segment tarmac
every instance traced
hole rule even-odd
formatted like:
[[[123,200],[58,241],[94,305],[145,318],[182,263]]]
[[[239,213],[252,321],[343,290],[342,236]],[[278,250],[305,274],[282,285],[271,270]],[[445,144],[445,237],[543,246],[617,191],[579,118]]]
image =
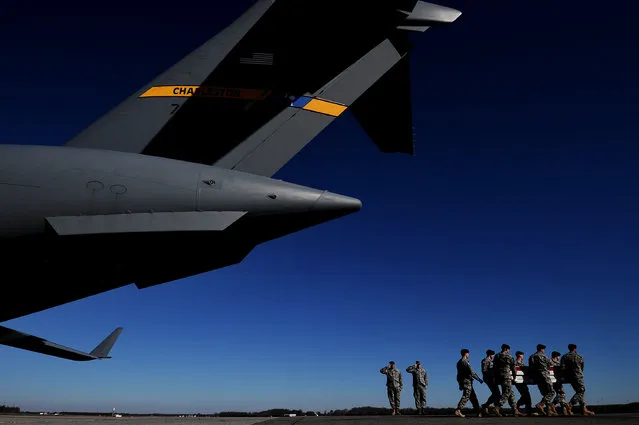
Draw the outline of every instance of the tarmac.
[[[631,414],[606,414],[588,417],[524,417],[520,418],[506,417],[498,418],[494,417],[480,418],[473,417],[459,418],[452,416],[382,416],[310,417],[258,418],[220,418],[192,417],[183,418],[171,417],[125,417],[121,418],[86,416],[40,416],[0,415],[0,424],[61,425],[100,424],[104,423],[113,424],[120,422],[129,425],[181,425],[185,424],[222,425],[337,425],[345,424],[350,425],[453,425],[473,423],[479,423],[486,425],[521,423],[528,425],[534,425],[551,423],[556,424],[566,423],[572,425],[590,424],[603,425],[621,424],[626,425],[639,424],[639,413]]]

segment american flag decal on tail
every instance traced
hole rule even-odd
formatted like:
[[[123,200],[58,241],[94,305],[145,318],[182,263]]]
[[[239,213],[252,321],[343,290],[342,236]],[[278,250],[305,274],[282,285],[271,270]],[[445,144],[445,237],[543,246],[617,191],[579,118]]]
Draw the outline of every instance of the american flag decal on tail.
[[[250,57],[241,57],[239,60],[241,64],[260,65],[273,65],[273,53],[252,53]]]

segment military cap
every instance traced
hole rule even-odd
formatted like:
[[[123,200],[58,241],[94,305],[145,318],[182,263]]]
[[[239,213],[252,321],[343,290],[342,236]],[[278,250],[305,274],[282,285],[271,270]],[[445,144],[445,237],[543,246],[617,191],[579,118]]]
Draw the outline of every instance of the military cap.
[[[551,353],[551,357],[560,357],[561,355],[562,354],[556,351],[554,351]]]
[[[569,351],[575,350],[578,347],[574,344],[569,344],[568,347]]]
[[[389,361],[389,365],[390,364],[392,365],[396,363],[393,361]]]
[[[537,351],[541,350],[546,348],[546,346],[542,344],[538,344],[536,348],[537,348]]]
[[[502,344],[501,347],[502,351],[508,349],[510,349],[510,346],[507,344]]]
[[[486,355],[493,355],[496,353],[492,350],[490,349],[486,351]]]
[[[462,356],[470,352],[469,351],[469,350],[465,348],[461,350],[461,354]]]
[[[418,364],[421,364],[419,360],[418,360],[414,363]]]
[[[516,356],[523,355],[525,354],[521,351],[516,351]]]

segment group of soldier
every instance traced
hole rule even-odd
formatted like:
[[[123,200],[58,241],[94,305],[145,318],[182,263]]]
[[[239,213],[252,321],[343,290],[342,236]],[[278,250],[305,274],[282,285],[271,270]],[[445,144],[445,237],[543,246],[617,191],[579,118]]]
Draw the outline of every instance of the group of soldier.
[[[502,408],[507,402],[512,409],[514,416],[558,416],[556,405],[561,405],[563,415],[572,416],[574,407],[579,404],[582,415],[594,415],[585,404],[585,386],[583,377],[584,359],[577,351],[577,345],[568,344],[568,352],[562,356],[559,352],[553,351],[550,358],[545,355],[545,345],[538,343],[536,352],[529,357],[528,366],[524,363],[524,353],[517,350],[515,359],[510,353],[510,345],[502,344],[500,353],[496,354],[493,350],[487,350],[486,356],[482,361],[482,379],[472,368],[468,360],[470,353],[468,349],[461,349],[461,358],[457,363],[457,380],[462,396],[455,411],[455,416],[464,417],[461,411],[469,400],[479,417],[490,414],[489,407],[493,403],[495,416],[503,416]],[[379,372],[387,376],[387,394],[393,415],[400,415],[400,394],[403,388],[402,373],[395,367],[395,362],[391,361],[388,366],[383,367]],[[426,388],[428,384],[428,374],[417,360],[414,365],[409,366],[406,371],[412,374],[415,405],[420,416],[426,406]],[[517,375],[516,367],[536,384],[542,396],[542,400],[535,406],[538,411],[533,412],[531,396],[526,382],[514,383],[521,396],[516,402],[512,385]],[[491,395],[485,404],[480,405],[473,387],[473,379],[488,385]],[[570,384],[576,393],[567,403],[563,386],[564,382]],[[552,366],[556,382],[552,382],[549,374]],[[526,414],[520,411],[520,406],[526,406]]]
[[[524,364],[524,352],[516,351],[516,360],[510,353],[510,347],[504,343],[496,357],[494,351],[487,349],[487,355],[482,362],[483,380],[473,371],[468,360],[469,350],[461,349],[461,358],[457,364],[457,378],[462,395],[455,412],[457,416],[463,417],[461,410],[469,400],[479,415],[488,414],[488,407],[493,403],[496,416],[502,416],[502,408],[507,401],[513,410],[514,416],[525,416],[518,408],[526,405],[528,415],[536,415],[558,416],[555,404],[561,404],[565,416],[573,416],[573,406],[579,404],[584,415],[595,415],[586,406],[584,397],[585,387],[583,376],[584,360],[577,352],[576,344],[568,344],[569,352],[561,356],[560,352],[553,352],[550,358],[545,355],[545,345],[538,343],[536,352],[529,357],[528,366]],[[534,381],[543,398],[536,406],[537,412],[532,411],[530,392],[526,382],[514,384],[521,396],[517,403],[511,386],[516,377],[516,366]],[[473,388],[473,379],[486,383],[491,391],[489,399],[480,407]],[[575,392],[570,402],[566,402],[562,381],[571,384]],[[550,375],[550,367],[553,367],[556,383],[552,382]]]

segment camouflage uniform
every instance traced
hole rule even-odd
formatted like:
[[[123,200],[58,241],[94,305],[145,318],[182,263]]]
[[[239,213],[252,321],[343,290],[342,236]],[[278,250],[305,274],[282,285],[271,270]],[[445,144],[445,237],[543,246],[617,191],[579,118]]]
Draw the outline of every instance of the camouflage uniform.
[[[576,352],[572,350],[571,346],[576,350],[576,346],[571,345],[568,347],[571,351],[562,356],[560,363],[560,368],[562,375],[567,382],[570,383],[575,392],[569,403],[568,408],[571,409],[573,405],[580,404],[582,407],[582,411],[584,415],[591,415],[595,414],[587,409],[585,399],[585,386],[583,374],[584,366],[584,358]]]
[[[525,406],[529,414],[531,413],[532,409],[532,404],[531,395],[527,383],[522,383],[520,384],[515,384],[515,385],[521,396],[516,403],[517,407]],[[528,373],[528,368],[523,360],[519,360],[515,362],[516,366],[520,367],[520,369],[526,376]]]
[[[488,408],[490,404],[497,405],[501,396],[499,388],[495,381],[494,372],[494,364],[492,359],[490,359],[488,353],[494,354],[494,351],[490,350],[487,350],[487,357],[483,359],[481,363],[482,369],[482,378],[490,390],[491,394],[487,401],[481,406],[487,414],[488,412]]]
[[[473,386],[473,379],[481,381],[470,365],[469,361],[464,357],[457,362],[457,381],[460,389],[463,393],[457,407],[460,412],[469,400],[475,410],[480,411],[480,406],[475,392]]]
[[[403,388],[403,382],[401,372],[397,369],[393,367],[383,367],[380,371],[380,373],[385,374],[387,378],[387,394],[392,411],[393,409],[393,414],[399,414],[400,404],[400,393]],[[389,364],[394,365],[394,361]]]
[[[514,393],[512,389],[512,379],[516,376],[515,361],[511,354],[506,350],[510,348],[506,346],[507,348],[502,347],[502,351],[495,356],[494,361],[494,365],[496,372],[496,383],[501,386],[501,396],[496,406],[497,407],[496,411],[497,415],[501,415],[500,409],[507,401],[509,405],[514,411],[515,415],[519,415],[518,409],[515,403]]]
[[[413,394],[414,396],[416,409],[418,410],[418,414],[422,414],[423,410],[426,406],[426,388],[428,384],[428,376],[425,370],[421,365],[418,360],[415,365],[410,366],[405,370],[413,375]]]
[[[550,371],[551,361],[539,348],[536,353],[529,357],[529,368],[531,372],[531,376],[535,381],[542,396],[542,400],[536,406],[543,414],[547,414],[542,407],[546,406],[548,410],[548,415],[553,416],[557,414],[552,403],[555,394],[553,389],[552,382],[550,378]]]
[[[556,383],[553,383],[553,388],[556,393],[556,395],[552,403],[555,405],[560,404],[564,410],[563,411],[564,415],[568,415],[570,413],[566,411],[565,392],[563,388],[562,377],[560,369],[560,363],[559,359],[560,353],[556,352],[552,352],[551,363],[554,369],[554,375],[556,379]]]

